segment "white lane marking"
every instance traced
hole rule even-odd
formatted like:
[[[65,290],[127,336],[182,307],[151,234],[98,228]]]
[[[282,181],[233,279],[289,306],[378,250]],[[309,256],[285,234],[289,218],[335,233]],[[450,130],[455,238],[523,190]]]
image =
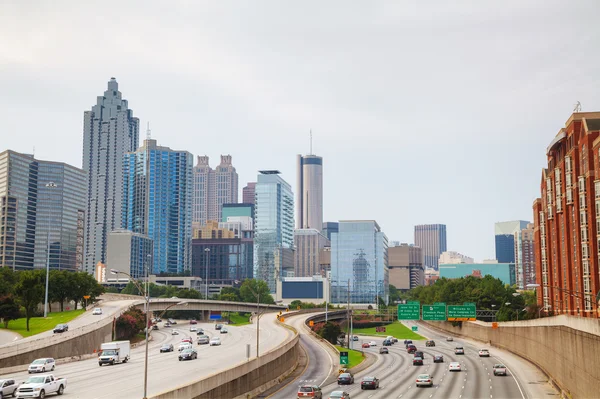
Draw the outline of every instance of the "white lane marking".
[[[517,379],[510,369],[506,366],[505,366],[508,371],[510,372],[511,376],[515,381],[523,399],[525,399],[525,396]],[[495,356],[493,357],[500,362],[505,363]]]

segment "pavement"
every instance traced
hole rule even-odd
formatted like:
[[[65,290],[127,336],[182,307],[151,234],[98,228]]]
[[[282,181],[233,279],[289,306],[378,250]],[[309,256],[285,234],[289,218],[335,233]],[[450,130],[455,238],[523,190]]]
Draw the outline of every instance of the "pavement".
[[[0,330],[0,345],[8,344],[23,338],[21,335],[15,332],[9,330],[1,329]]]

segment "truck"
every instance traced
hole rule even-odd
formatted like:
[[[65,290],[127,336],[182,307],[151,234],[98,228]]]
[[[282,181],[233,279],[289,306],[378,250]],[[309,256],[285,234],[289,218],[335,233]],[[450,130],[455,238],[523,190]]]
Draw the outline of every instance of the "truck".
[[[27,381],[20,385],[16,393],[16,398],[37,398],[44,399],[48,394],[55,393],[61,396],[66,388],[67,382],[66,378],[58,378],[51,374],[36,376],[29,377]]]
[[[115,341],[113,342],[103,343],[101,346],[101,351],[99,357],[98,356],[99,365],[108,364],[113,365],[116,363],[126,363],[130,358],[130,341]]]

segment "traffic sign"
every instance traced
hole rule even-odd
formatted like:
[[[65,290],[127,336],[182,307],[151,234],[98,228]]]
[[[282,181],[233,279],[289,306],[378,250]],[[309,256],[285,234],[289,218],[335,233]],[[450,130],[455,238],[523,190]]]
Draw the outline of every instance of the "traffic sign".
[[[412,326],[412,330],[413,332],[417,332],[418,330],[418,326]]]
[[[349,361],[348,352],[340,352],[340,365],[348,365],[349,363]]]
[[[309,321],[309,326],[312,327],[314,326],[314,321],[310,320],[312,321]]]
[[[405,304],[398,304],[398,320],[420,320],[420,302],[416,301],[409,301]]]
[[[447,321],[476,321],[476,307],[473,303],[468,305],[448,305],[447,310],[448,308],[448,314]]]
[[[384,326],[378,326],[380,327],[376,327],[376,332],[386,332],[386,327]]]
[[[497,329],[498,327],[498,323],[496,322],[492,322],[492,327],[493,329]]]
[[[437,303],[433,305],[423,305],[422,310],[422,317],[424,321],[446,321],[446,307],[445,303]]]

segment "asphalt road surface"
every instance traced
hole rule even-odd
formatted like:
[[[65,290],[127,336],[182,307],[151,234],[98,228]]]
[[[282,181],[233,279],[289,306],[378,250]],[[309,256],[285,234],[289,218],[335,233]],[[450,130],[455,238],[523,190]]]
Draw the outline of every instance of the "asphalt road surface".
[[[196,333],[189,331],[190,326],[187,321],[165,329],[163,323],[159,323],[160,329],[152,332],[154,340],[149,343],[148,384],[148,397],[186,384],[231,367],[246,360],[246,345],[251,343],[251,358],[256,354],[256,325],[239,326],[227,326],[228,334],[220,334],[211,323],[198,323],[197,327],[203,328],[209,337],[219,336],[222,342],[221,346],[197,345],[196,340]],[[144,365],[144,344],[132,350],[131,359],[128,363],[122,364],[99,366],[97,359],[93,359],[58,365],[54,372],[55,376],[68,378],[65,397],[87,399],[134,398],[143,396]],[[292,338],[290,331],[275,324],[275,317],[268,314],[262,317],[260,328],[260,352],[263,353]],[[198,352],[198,360],[179,361],[177,347],[182,338],[190,335],[194,340],[194,347]],[[12,375],[1,375],[0,378],[14,378],[21,383],[29,377],[26,371]],[[165,343],[173,343],[175,352],[160,353],[159,348]],[[177,329],[180,335],[172,335],[172,329]]]

